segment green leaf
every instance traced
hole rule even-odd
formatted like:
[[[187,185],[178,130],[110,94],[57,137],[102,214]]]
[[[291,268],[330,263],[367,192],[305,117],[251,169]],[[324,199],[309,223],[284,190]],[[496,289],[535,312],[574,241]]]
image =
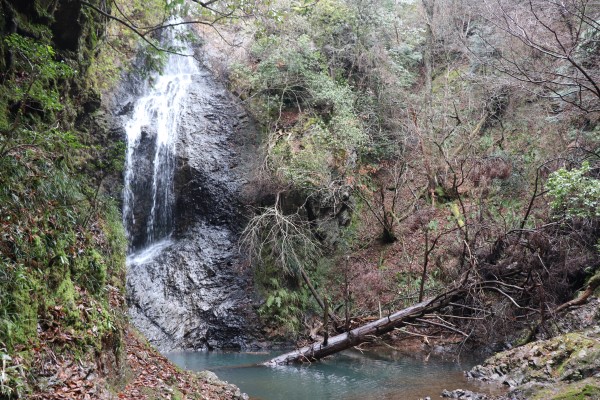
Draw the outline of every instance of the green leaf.
[[[270,295],[267,299],[266,304],[267,307],[271,307],[274,301],[274,296]]]

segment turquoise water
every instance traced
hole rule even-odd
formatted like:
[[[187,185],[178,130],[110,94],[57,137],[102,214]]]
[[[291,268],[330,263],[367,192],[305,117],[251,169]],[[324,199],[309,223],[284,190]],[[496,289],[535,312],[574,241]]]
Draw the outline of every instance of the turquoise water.
[[[459,388],[493,394],[498,393],[501,389],[468,381],[462,373],[474,365],[474,361],[452,362],[433,357],[411,356],[386,348],[379,348],[362,352],[355,350],[348,350],[322,361],[308,365],[283,366],[274,368],[256,365],[280,353],[261,353],[186,352],[166,354],[168,358],[182,368],[197,371],[208,369],[216,373],[220,378],[236,385],[253,399],[270,400],[307,400],[362,399],[366,400],[385,399],[418,399],[429,395],[433,399],[439,398],[442,389],[455,389]]]

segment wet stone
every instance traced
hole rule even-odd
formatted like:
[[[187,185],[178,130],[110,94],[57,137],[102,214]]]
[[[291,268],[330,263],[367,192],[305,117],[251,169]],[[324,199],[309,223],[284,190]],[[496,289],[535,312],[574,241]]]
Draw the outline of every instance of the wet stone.
[[[142,156],[136,164],[144,170],[136,172],[132,187],[136,201],[132,206],[128,232],[135,244],[135,252],[128,257],[127,298],[132,322],[159,350],[242,349],[251,348],[256,339],[257,316],[250,297],[253,292],[250,273],[239,272],[240,259],[237,250],[243,205],[240,201],[249,169],[244,158],[246,152],[254,150],[243,137],[257,137],[255,128],[235,98],[203,68],[199,66],[180,102],[180,116],[174,141],[172,194],[168,201],[172,201],[170,235],[164,235],[164,240],[147,243],[143,239],[149,229],[147,213],[153,208],[153,200],[147,189],[153,187],[149,177],[154,168],[152,162],[157,140],[153,127],[145,127],[140,134]],[[115,108],[125,121],[129,114],[130,103],[135,100],[125,96],[123,104]],[[233,134],[237,143],[245,142],[243,147],[235,148]]]

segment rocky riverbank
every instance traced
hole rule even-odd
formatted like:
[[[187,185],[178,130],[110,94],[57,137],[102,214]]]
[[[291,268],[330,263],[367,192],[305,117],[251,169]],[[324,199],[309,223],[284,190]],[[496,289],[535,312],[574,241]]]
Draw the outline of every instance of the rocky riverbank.
[[[197,374],[181,370],[171,364],[165,357],[160,354],[135,332],[130,329],[126,332],[125,340],[127,352],[128,375],[134,377],[115,398],[136,400],[155,399],[224,400],[247,400],[248,396],[244,394],[235,386],[219,380],[216,375],[208,371]]]
[[[562,318],[551,325],[551,330],[560,334],[551,338],[535,341],[519,347],[498,353],[488,359],[482,364],[475,367],[467,373],[468,377],[484,381],[502,383],[509,388],[508,399],[569,400],[600,399],[600,299],[594,298],[584,306],[567,314]],[[477,397],[463,397],[468,399]]]

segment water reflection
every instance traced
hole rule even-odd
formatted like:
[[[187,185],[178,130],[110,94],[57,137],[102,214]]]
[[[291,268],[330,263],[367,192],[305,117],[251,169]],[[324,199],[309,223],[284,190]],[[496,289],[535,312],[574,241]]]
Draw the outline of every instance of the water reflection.
[[[265,367],[256,365],[277,354],[229,353],[203,352],[199,353],[172,353],[167,355],[170,359],[182,368],[198,371],[207,369],[213,371],[222,379],[235,384],[254,399],[268,400],[335,399],[416,399],[427,396],[438,399],[443,389],[454,389],[461,388],[493,394],[501,392],[499,388],[467,381],[462,372],[475,364],[475,360],[453,362],[432,357],[427,360],[410,357],[400,352],[385,348],[379,348],[362,353],[355,350],[346,351],[320,362],[309,365],[280,366],[275,368]]]

